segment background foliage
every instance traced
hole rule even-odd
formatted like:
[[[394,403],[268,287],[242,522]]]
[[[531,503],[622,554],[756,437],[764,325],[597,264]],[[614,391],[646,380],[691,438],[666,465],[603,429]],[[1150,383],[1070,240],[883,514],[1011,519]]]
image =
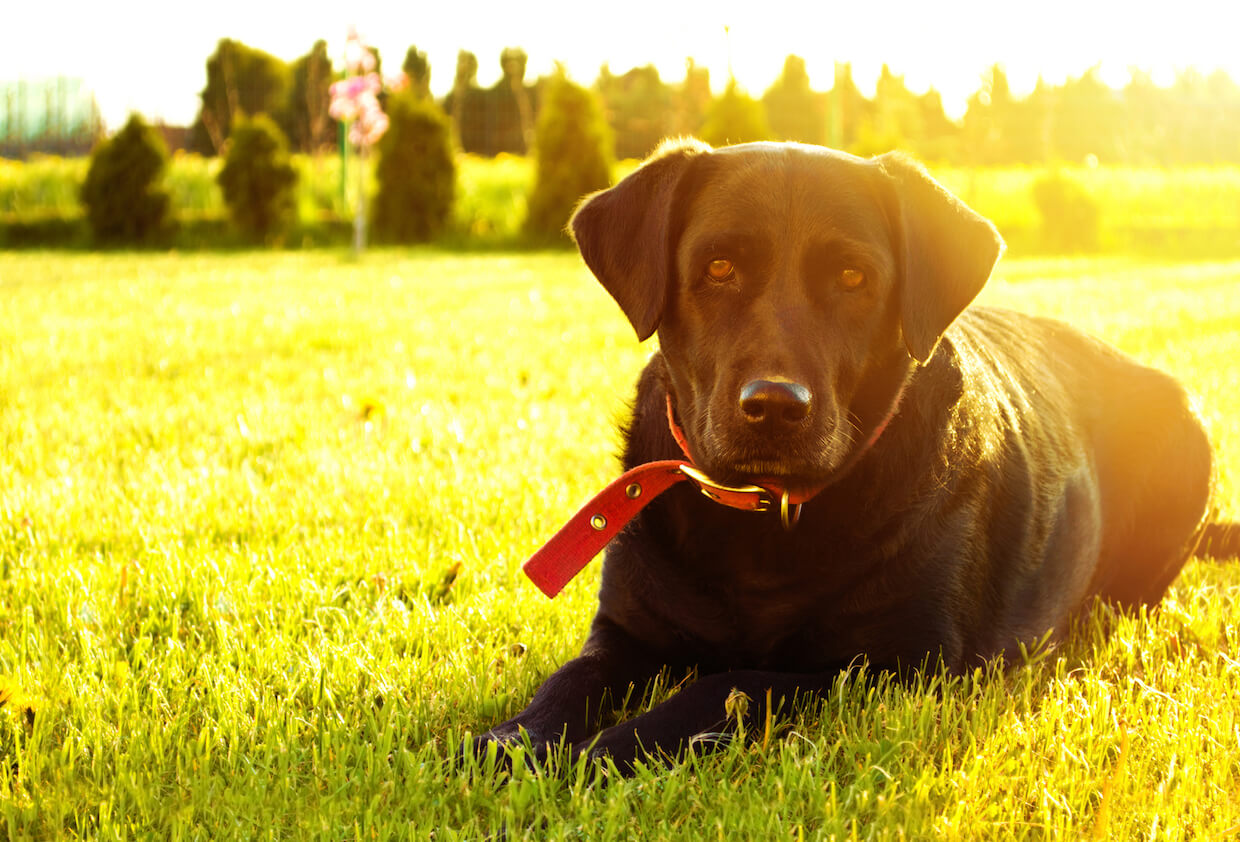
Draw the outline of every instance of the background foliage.
[[[735,82],[729,82],[722,95],[710,105],[699,133],[702,140],[715,147],[766,140],[772,136],[767,122],[762,103],[750,97],[739,89]]]
[[[1140,251],[1180,255],[1215,255],[1240,253],[1240,203],[1235,176],[1240,166],[1240,88],[1222,71],[1205,77],[1190,68],[1162,87],[1137,69],[1122,90],[1103,85],[1096,66],[1058,86],[1041,83],[1025,97],[1014,94],[1001,65],[989,67],[960,121],[947,118],[938,92],[913,93],[890,67],[883,66],[872,95],[860,91],[847,64],[837,64],[831,89],[814,90],[803,59],[792,54],[775,82],[758,99],[729,79],[716,97],[707,71],[688,60],[683,81],[666,84],[651,65],[616,74],[605,65],[586,95],[610,131],[588,130],[601,160],[641,158],[668,135],[701,134],[718,143],[767,138],[819,142],[866,156],[897,148],[914,152],[980,211],[996,221],[1015,253]],[[427,55],[411,45],[402,65],[409,95],[447,115],[462,185],[446,223],[417,236],[464,248],[543,244],[578,197],[543,204],[540,164],[512,162],[508,156],[536,155],[535,131],[560,82],[553,76],[526,81],[527,54],[517,47],[500,51],[501,80],[485,91],[476,84],[479,59],[462,50],[449,96],[433,104]],[[337,149],[339,129],[327,116],[327,87],[334,72],[322,41],[291,63],[231,39],[222,39],[209,59],[201,111],[187,141],[209,158],[222,148],[242,113],[267,114],[302,154],[296,218],[286,243],[295,246],[342,242],[351,212],[338,180],[339,164],[326,156]],[[85,226],[64,196],[77,194],[78,165],[33,159],[23,166],[0,161],[0,245],[11,247],[82,245],[89,241]],[[218,194],[200,185],[217,164],[179,155],[169,179],[179,248],[230,244]],[[430,208],[446,194],[429,177],[416,179],[429,192],[417,200]],[[184,132],[162,125],[160,131],[180,147]],[[478,157],[495,159],[491,169],[477,163]],[[550,179],[569,190],[567,175]],[[436,152],[433,166],[449,167]]]
[[[1054,172],[1075,182],[1098,209],[1097,252],[1173,256],[1240,255],[1240,167],[1229,165],[1172,168],[1109,166],[1008,167],[964,168],[938,165],[931,168],[937,178],[999,226],[1013,254],[1056,253],[1059,247],[1048,237],[1033,191],[1034,182]],[[90,238],[77,199],[87,163],[80,159],[37,158],[26,162],[0,162],[0,247],[87,247]],[[467,249],[507,247],[523,244],[522,226],[535,176],[531,159],[506,155],[493,158],[455,155],[458,186],[451,215],[437,242]],[[221,161],[178,152],[173,156],[161,182],[168,188],[178,231],[172,242],[180,248],[205,248],[232,243],[223,197],[215,180]],[[291,160],[298,173],[296,223],[284,242],[290,246],[348,242],[350,206],[341,196],[340,158],[294,155]],[[632,160],[617,163],[613,175],[619,178],[636,166]]]
[[[217,176],[231,219],[246,238],[254,242],[270,241],[281,236],[294,218],[297,171],[290,162],[285,138],[276,123],[264,114],[250,118],[242,117],[235,122],[226,150],[225,161]]]
[[[1161,86],[1135,68],[1123,89],[1108,88],[1094,66],[1056,86],[1041,82],[1027,96],[1015,96],[1001,64],[986,68],[961,120],[948,119],[937,90],[914,94],[892,68],[883,66],[872,96],[857,88],[850,64],[837,64],[832,87],[824,92],[812,89],[803,58],[789,55],[780,75],[766,92],[746,92],[727,79],[714,96],[708,72],[688,61],[683,81],[666,83],[652,65],[635,67],[618,75],[604,65],[592,87],[612,131],[617,157],[645,157],[665,135],[708,133],[713,142],[743,139],[799,140],[871,155],[899,147],[927,160],[955,164],[1011,165],[1085,161],[1150,165],[1240,163],[1240,87],[1221,70],[1206,76],[1192,69],[1181,71],[1170,85]],[[313,151],[333,142],[324,128],[326,56],[322,41],[289,65],[255,48],[224,38],[208,61],[200,115],[193,129],[193,148],[206,155],[219,151],[236,112],[269,113],[302,151]],[[551,77],[526,81],[527,54],[517,47],[500,52],[501,79],[485,90],[477,84],[478,57],[464,50],[459,55],[452,90],[442,102],[462,151],[488,156],[531,152],[533,132]],[[404,66],[421,96],[429,97],[430,66],[423,53],[411,46]],[[731,138],[707,126],[713,108],[716,122],[741,120],[746,130]]]
[[[562,73],[548,86],[545,105],[537,125],[534,186],[530,194],[524,231],[535,242],[567,242],[565,226],[577,204],[584,195],[611,185],[610,135],[596,102],[585,89],[575,84]]]
[[[456,191],[456,163],[452,147],[450,124],[441,110],[433,101],[419,97],[414,89],[387,98],[387,111],[391,124],[377,146],[379,157],[376,167],[377,190],[374,197],[374,232],[379,241],[406,243],[429,241],[442,232],[449,223]]]
[[[166,167],[168,154],[162,140],[138,115],[132,115],[120,132],[97,147],[92,155],[80,192],[94,242],[101,245],[141,244],[150,243],[166,235],[171,219],[170,195],[161,182]]]

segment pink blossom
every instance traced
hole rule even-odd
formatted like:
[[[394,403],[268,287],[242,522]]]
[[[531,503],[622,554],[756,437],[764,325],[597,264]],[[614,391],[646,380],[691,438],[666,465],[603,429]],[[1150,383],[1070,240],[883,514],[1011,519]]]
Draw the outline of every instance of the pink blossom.
[[[388,128],[389,120],[382,110],[378,97],[383,88],[383,82],[378,73],[374,72],[375,61],[373,55],[363,44],[355,28],[350,26],[346,47],[346,61],[348,75],[343,79],[332,84],[330,88],[331,102],[328,112],[333,118],[349,125],[349,141],[355,145],[366,147],[375,144]]]
[[[369,74],[374,70],[376,62],[372,52],[365,46],[355,26],[350,26],[345,47],[345,56],[346,66],[351,74],[360,72]]]
[[[356,103],[352,99],[344,98],[334,98],[329,107],[329,115],[334,119],[338,121],[347,123],[356,119],[358,115],[358,111]]]

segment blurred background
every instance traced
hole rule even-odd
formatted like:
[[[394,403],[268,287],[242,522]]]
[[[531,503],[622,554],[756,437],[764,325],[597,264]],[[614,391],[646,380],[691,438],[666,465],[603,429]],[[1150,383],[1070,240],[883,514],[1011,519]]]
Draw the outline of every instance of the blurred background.
[[[694,134],[716,145],[766,139],[819,143],[866,155],[902,148],[927,162],[942,181],[998,224],[1015,253],[1128,252],[1217,257],[1240,251],[1240,63],[1224,5],[1194,0],[1168,10],[1109,3],[889,3],[867,8],[785,2],[700,4],[635,3],[594,13],[558,0],[429,8],[380,3],[349,9],[314,1],[280,12],[224,0],[189,27],[174,21],[161,3],[135,2],[72,9],[37,3],[8,11],[0,49],[0,246],[90,246],[117,241],[93,228],[82,195],[91,153],[135,115],[158,136],[168,211],[160,237],[134,236],[131,240],[190,248],[262,241],[287,247],[345,242],[358,212],[358,197],[444,156],[426,152],[425,129],[396,132],[388,175],[380,174],[383,144],[363,163],[330,109],[332,83],[348,75],[346,37],[352,23],[374,58],[384,112],[409,101],[419,120],[443,123],[451,172],[414,175],[402,211],[428,220],[400,231],[376,219],[375,237],[392,242],[436,241],[457,248],[567,244],[558,232],[577,196],[622,176],[668,136]],[[271,229],[247,236],[225,196],[219,177],[235,125],[260,115],[268,118],[291,168],[289,214]],[[558,180],[562,197],[535,199],[538,181]],[[581,92],[580,98],[554,96],[558,84]],[[559,164],[569,175],[542,172]]]

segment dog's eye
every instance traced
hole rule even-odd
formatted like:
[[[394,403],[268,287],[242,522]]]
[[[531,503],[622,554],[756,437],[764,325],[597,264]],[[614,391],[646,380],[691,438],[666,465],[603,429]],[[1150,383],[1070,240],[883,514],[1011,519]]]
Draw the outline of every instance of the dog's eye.
[[[707,266],[707,274],[713,280],[721,282],[731,280],[735,274],[735,270],[733,264],[729,259],[720,259],[711,260]]]
[[[865,283],[866,277],[864,272],[856,269],[845,269],[840,272],[839,280],[840,286],[846,290],[854,290],[859,288]]]

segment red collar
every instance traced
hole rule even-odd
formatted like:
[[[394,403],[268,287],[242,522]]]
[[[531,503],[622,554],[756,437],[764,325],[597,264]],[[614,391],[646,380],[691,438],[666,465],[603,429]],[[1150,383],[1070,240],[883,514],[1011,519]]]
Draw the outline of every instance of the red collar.
[[[674,485],[687,480],[693,481],[705,496],[723,505],[746,511],[767,511],[779,505],[783,526],[789,530],[796,525],[802,505],[826,487],[827,482],[808,489],[790,489],[775,481],[762,480],[760,485],[730,486],[716,482],[694,466],[685,435],[675,418],[670,393],[667,398],[667,415],[670,431],[687,459],[656,461],[640,465],[626,472],[596,495],[540,549],[523,564],[523,571],[545,595],[553,598],[652,500]],[[847,464],[853,464],[874,445],[897,411],[903,392],[902,386],[886,416]]]

